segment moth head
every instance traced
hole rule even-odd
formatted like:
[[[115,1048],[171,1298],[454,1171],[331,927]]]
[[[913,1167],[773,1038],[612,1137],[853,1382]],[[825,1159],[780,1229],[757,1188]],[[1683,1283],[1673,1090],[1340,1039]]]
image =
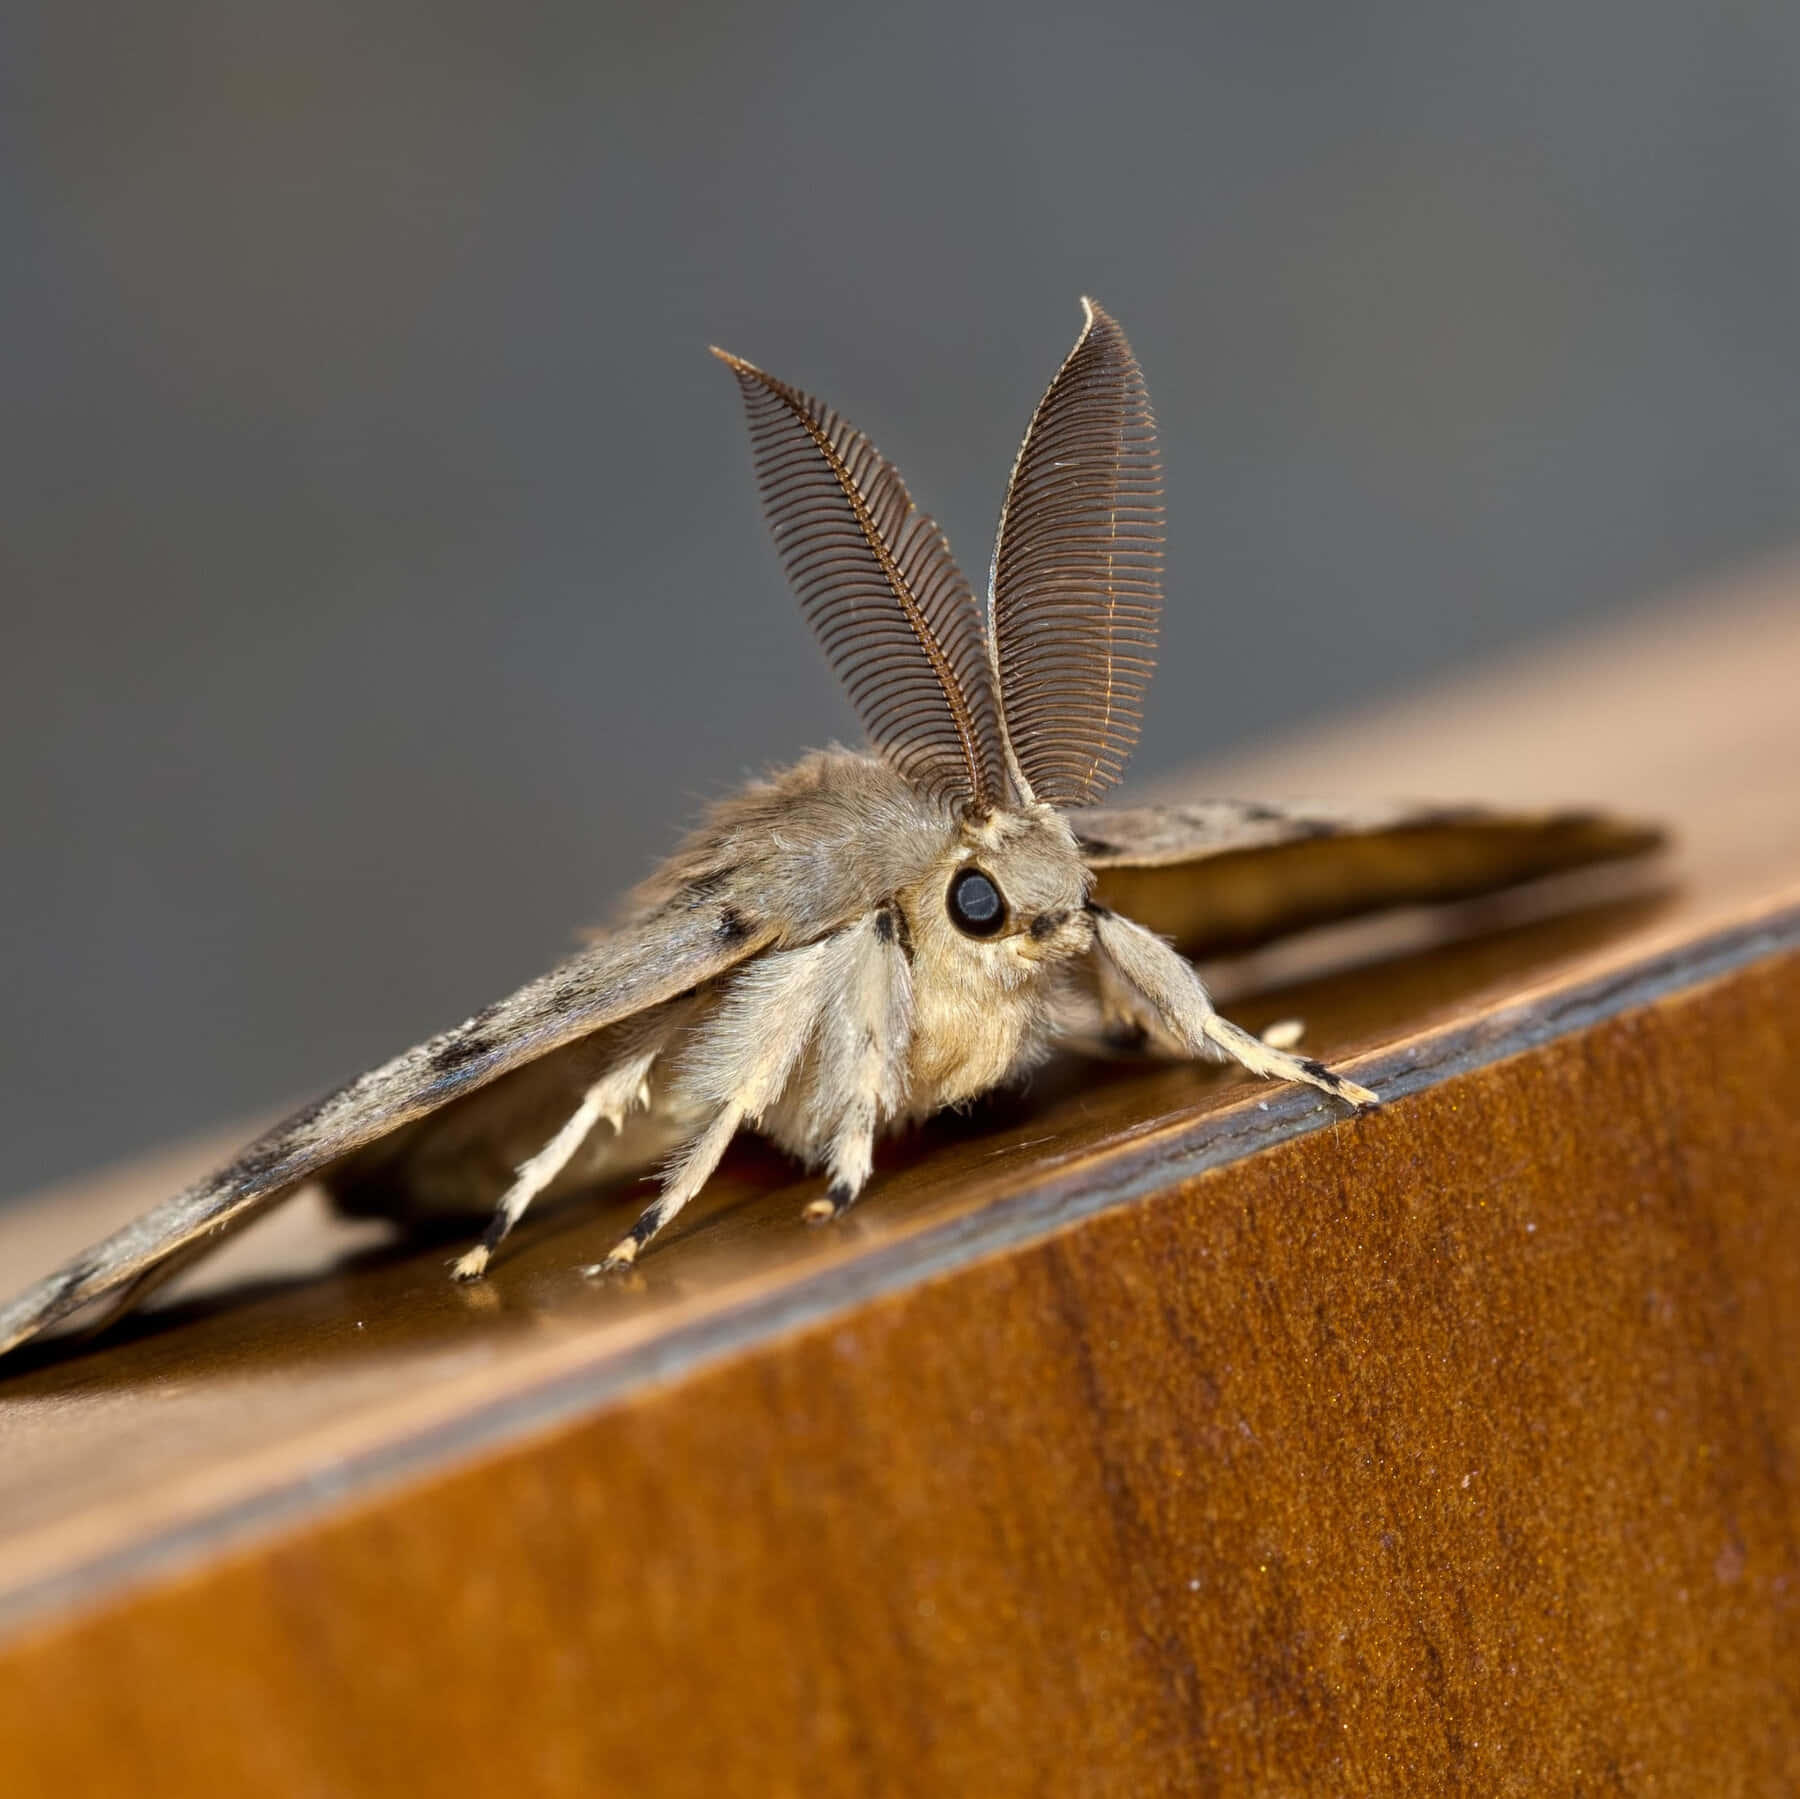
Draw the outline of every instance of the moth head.
[[[914,942],[926,964],[933,972],[991,978],[1008,987],[1029,980],[1054,964],[1085,952],[1091,943],[1091,922],[1086,906],[1091,880],[1068,824],[1054,808],[1038,805],[996,812],[981,820],[967,820],[901,900]]]
[[[1138,732],[1160,616],[1162,504],[1154,421],[1140,369],[1117,322],[1085,299],[1083,331],[1033,414],[1008,484],[991,565],[985,618],[938,525],[914,505],[899,475],[867,438],[832,408],[740,359],[716,350],[740,381],[764,507],[789,580],[879,753],[924,796],[947,805],[973,829],[998,816],[1086,805],[1117,782]]]

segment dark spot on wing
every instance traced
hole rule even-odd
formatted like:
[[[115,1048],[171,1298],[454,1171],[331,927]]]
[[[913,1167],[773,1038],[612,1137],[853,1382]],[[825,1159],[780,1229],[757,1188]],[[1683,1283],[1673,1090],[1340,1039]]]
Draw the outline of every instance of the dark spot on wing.
[[[752,936],[755,928],[755,924],[736,908],[728,906],[720,911],[715,935],[724,945],[742,943]]]
[[[426,1059],[433,1073],[441,1075],[453,1073],[465,1067],[470,1062],[486,1054],[494,1047],[493,1040],[483,1032],[471,1030],[453,1034],[433,1044]]]
[[[1070,915],[1067,910],[1041,914],[1034,918],[1029,928],[1032,939],[1041,940],[1053,934],[1067,921]]]
[[[591,969],[579,963],[563,972],[551,991],[550,1002],[554,1008],[563,1008],[590,998],[593,983]],[[471,1021],[471,1025],[479,1025],[490,1017],[488,1012]]]
[[[1243,803],[1240,807],[1240,815],[1246,822],[1257,823],[1272,823],[1281,822],[1286,816],[1281,810],[1257,803]]]
[[[1091,900],[1086,902],[1085,909],[1090,916],[1097,918],[1102,918],[1114,916],[1110,908]]]
[[[1118,846],[1105,839],[1077,834],[1077,844],[1079,849],[1089,855],[1104,856],[1118,853]]]
[[[56,1279],[52,1294],[46,1302],[46,1306],[54,1306],[68,1300],[89,1280],[102,1271],[102,1260],[96,1250],[89,1250],[66,1266]]]

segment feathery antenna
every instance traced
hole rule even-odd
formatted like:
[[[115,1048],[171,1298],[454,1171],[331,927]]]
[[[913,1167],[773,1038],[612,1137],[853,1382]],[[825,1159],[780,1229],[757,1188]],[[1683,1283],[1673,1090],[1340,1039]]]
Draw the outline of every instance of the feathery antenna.
[[[1163,505],[1155,423],[1143,377],[1122,330],[1104,310],[1084,298],[1085,327],[1033,415],[1009,481],[990,571],[988,630],[1012,774],[1037,799],[1064,807],[1087,804],[1118,781],[1140,730],[1142,700],[1154,663],[1161,604]]]
[[[712,351],[734,371],[743,394],[762,502],[785,571],[817,636],[877,747],[916,787],[980,815],[992,810],[1005,792],[997,707],[977,603],[937,524],[914,505],[897,471],[853,425],[817,400],[717,347]]]

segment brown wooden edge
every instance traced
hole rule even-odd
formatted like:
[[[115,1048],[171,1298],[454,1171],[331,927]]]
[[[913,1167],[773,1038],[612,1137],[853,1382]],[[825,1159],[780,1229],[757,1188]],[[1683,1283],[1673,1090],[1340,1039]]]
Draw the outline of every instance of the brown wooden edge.
[[[646,1342],[538,1380],[415,1432],[391,1435],[309,1477],[294,1479],[36,1583],[0,1594],[0,1643],[39,1621],[117,1598],[134,1585],[170,1578],[217,1554],[244,1550],[326,1513],[602,1412],[793,1332],[819,1327],[871,1300],[905,1291],[1328,1127],[1338,1119],[1302,1089],[1269,1088],[1267,1097],[1054,1165],[1019,1172],[1008,1191],[983,1208],[711,1313],[699,1321],[659,1331]],[[1538,992],[1358,1061],[1355,1072],[1390,1104],[1800,947],[1800,906],[1784,906],[1590,979]]]

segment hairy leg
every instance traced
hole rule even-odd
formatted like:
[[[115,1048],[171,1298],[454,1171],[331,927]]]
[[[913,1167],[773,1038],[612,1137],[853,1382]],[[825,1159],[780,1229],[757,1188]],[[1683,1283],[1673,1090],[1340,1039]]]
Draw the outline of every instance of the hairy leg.
[[[691,1008],[677,1003],[648,1016],[620,1045],[621,1056],[585,1091],[574,1113],[538,1152],[518,1166],[514,1182],[503,1195],[479,1243],[452,1264],[452,1278],[466,1282],[482,1277],[494,1252],[519,1221],[534,1198],[557,1179],[603,1118],[618,1132],[630,1112],[649,1103],[648,1075],[652,1065]]]
[[[632,1266],[642,1248],[683,1209],[710,1177],[745,1117],[742,1107],[728,1104],[717,1112],[702,1133],[689,1144],[668,1170],[657,1199],[641,1213],[629,1232],[599,1262],[581,1269],[588,1276],[621,1271]]]
[[[701,1111],[710,1121],[668,1169],[660,1195],[602,1261],[583,1270],[590,1275],[631,1267],[644,1246],[681,1211],[709,1178],[740,1124],[757,1121],[780,1095],[817,1030],[845,954],[839,937],[791,950],[767,952],[729,980],[716,1011],[698,1029],[676,1071],[674,1085],[678,1103]]]
[[[1271,1045],[1217,1014],[1194,968],[1162,939],[1122,916],[1097,907],[1094,912],[1098,945],[1120,977],[1143,999],[1161,1026],[1191,1055],[1220,1052],[1255,1073],[1273,1078],[1304,1082],[1362,1111],[1378,1105],[1377,1096],[1310,1058],[1299,1057]]]
[[[819,1133],[829,1139],[827,1192],[805,1207],[807,1222],[827,1222],[843,1214],[855,1200],[870,1174],[875,1132],[904,1105],[912,1006],[911,974],[897,912],[885,906],[845,933],[847,968],[821,1027],[812,1111],[819,1121]]]

